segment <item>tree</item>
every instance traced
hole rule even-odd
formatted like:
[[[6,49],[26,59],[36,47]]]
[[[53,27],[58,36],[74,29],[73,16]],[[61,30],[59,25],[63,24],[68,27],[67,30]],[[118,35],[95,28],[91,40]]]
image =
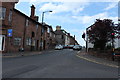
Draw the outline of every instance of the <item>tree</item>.
[[[88,37],[90,42],[94,44],[94,48],[97,49],[95,48],[100,48],[102,51],[105,47],[107,42],[111,41],[112,39],[113,41],[112,34],[114,31],[114,22],[113,24],[112,20],[108,19],[100,20],[101,19],[96,19],[96,22],[92,25],[91,25],[89,30],[87,31]]]

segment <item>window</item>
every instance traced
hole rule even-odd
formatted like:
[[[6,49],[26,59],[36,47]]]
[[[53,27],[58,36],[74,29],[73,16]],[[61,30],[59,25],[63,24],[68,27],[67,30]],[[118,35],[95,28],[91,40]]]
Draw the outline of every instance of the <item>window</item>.
[[[6,12],[6,8],[0,7],[0,19],[3,20],[5,19]]]
[[[0,36],[0,51],[4,51],[5,45],[5,36],[1,35]]]
[[[43,26],[41,30],[41,35],[43,35],[44,31],[44,30]]]
[[[9,15],[9,19],[8,19],[10,23],[12,20],[12,10],[10,10]]]
[[[21,38],[14,38],[14,45],[20,46],[21,44]]]
[[[27,38],[26,40],[26,44],[27,46],[31,46],[31,38]]]
[[[52,37],[52,33],[50,31],[50,37]]]
[[[50,33],[50,28],[49,29],[48,27],[47,32]]]
[[[26,26],[29,26],[29,21],[30,20],[26,19]]]
[[[36,26],[36,31],[38,28],[38,23]]]
[[[64,39],[64,35],[63,34],[61,38]]]

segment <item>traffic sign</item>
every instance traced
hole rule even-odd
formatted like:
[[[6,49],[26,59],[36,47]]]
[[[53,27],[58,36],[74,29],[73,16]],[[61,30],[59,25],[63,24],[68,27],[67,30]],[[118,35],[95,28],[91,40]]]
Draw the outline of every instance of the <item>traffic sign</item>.
[[[12,32],[14,31],[12,29],[8,29],[8,37],[12,37]]]

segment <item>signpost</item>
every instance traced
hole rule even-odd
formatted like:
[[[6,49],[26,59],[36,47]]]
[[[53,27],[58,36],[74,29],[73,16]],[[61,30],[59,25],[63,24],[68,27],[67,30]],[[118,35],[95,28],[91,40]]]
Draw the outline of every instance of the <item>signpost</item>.
[[[9,40],[9,44],[8,44],[10,47],[10,37],[12,37],[13,30],[12,29],[8,29],[7,34]],[[8,48],[8,52],[9,54],[9,50]]]
[[[8,29],[8,37],[12,37],[12,32],[14,31],[12,29]]]

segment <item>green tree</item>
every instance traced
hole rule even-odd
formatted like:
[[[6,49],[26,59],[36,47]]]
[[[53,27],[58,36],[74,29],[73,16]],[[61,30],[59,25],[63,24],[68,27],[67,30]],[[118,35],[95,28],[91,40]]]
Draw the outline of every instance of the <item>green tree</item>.
[[[92,26],[91,24],[90,28],[87,33],[88,35],[89,41],[94,44],[94,48],[97,49],[95,48],[100,48],[102,51],[105,47],[107,42],[112,41],[110,40],[114,40],[113,39],[111,35],[114,31],[114,22],[113,24],[112,20],[108,19],[100,20],[101,19],[96,19],[96,21]]]

